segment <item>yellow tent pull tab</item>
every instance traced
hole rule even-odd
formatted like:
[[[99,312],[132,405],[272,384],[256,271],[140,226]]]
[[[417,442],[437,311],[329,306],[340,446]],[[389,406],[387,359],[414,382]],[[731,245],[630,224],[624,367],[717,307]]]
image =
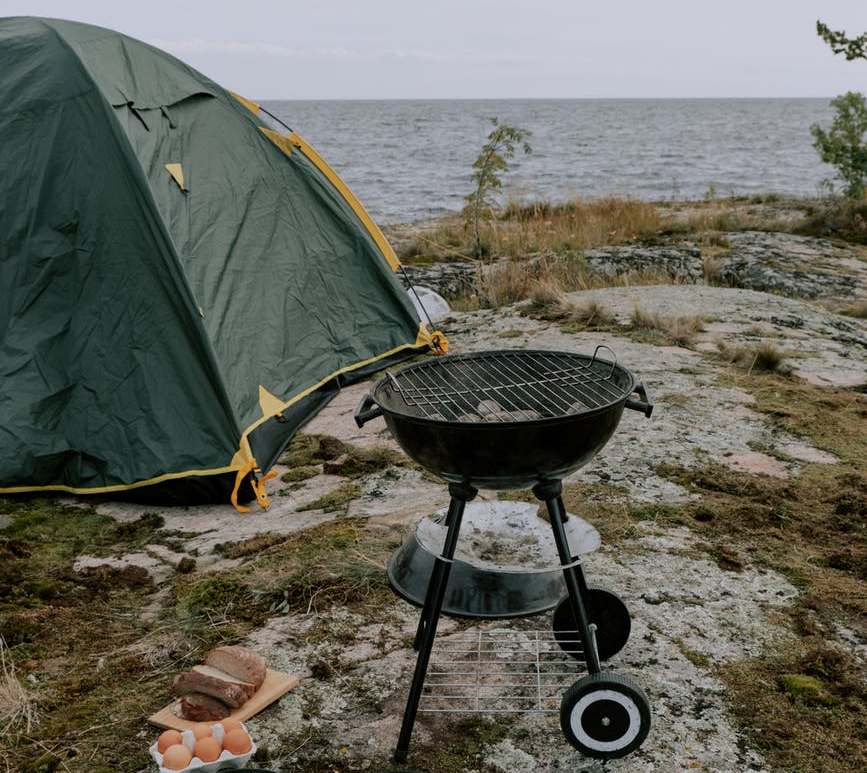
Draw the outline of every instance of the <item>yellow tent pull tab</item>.
[[[246,476],[254,470],[255,466],[255,461],[250,461],[242,466],[237,472],[235,483],[230,499],[231,503],[239,513],[249,513],[251,508],[238,504],[238,497],[240,486]],[[254,481],[254,491],[256,490]]]
[[[278,472],[271,470],[260,479],[258,481],[254,478],[252,483],[257,499],[258,503],[262,509],[267,510],[270,506],[270,502],[267,493],[265,485],[267,481],[276,477]]]
[[[169,163],[164,166],[177,184],[182,192],[187,192],[185,185],[183,169],[181,163]]]
[[[438,355],[443,355],[447,353],[449,349],[449,344],[445,335],[440,331],[433,331],[431,334],[431,345],[434,351]]]

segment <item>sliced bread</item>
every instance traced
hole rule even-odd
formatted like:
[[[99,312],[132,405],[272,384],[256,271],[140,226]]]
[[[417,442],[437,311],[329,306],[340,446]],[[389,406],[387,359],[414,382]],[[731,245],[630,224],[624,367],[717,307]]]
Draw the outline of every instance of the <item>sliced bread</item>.
[[[226,718],[231,712],[231,708],[221,701],[211,696],[201,693],[194,692],[183,696],[180,701],[181,716],[185,719],[196,722],[209,721],[216,721]]]
[[[255,693],[256,689],[253,684],[239,680],[224,671],[205,665],[196,665],[191,670],[178,675],[173,684],[173,692],[178,695],[185,695],[196,692],[216,698],[231,707],[236,708],[242,705]]]
[[[257,691],[264,682],[266,674],[266,665],[264,659],[256,653],[246,648],[239,646],[223,646],[210,651],[205,660],[206,665],[216,668],[244,682],[253,684]]]

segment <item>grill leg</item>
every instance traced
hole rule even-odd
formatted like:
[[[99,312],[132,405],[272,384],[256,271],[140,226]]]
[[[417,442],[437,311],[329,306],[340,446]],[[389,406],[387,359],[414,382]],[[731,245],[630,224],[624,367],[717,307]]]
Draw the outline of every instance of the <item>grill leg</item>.
[[[438,586],[445,565],[450,567],[450,563],[442,561],[436,558],[434,564],[426,592],[424,604],[420,615],[416,633],[413,644],[413,648],[418,651],[421,645],[424,630],[428,627],[433,603],[434,591]],[[447,528],[450,528],[454,518],[453,513],[454,508],[450,506],[446,516],[445,524]],[[448,578],[444,581],[447,585]],[[453,498],[452,504],[456,501]],[[461,516],[463,511],[461,507]]]
[[[592,675],[601,671],[601,667],[595,640],[587,613],[584,601],[587,590],[586,583],[581,566],[569,566],[573,561],[564,526],[567,516],[561,496],[562,486],[559,481],[539,483],[534,489],[536,496],[545,502],[552,528],[554,538],[561,564],[574,617],[577,622],[578,633],[581,640],[588,671]]]
[[[447,519],[448,526],[442,553],[435,561],[435,565],[429,581],[425,604],[416,637],[415,645],[419,652],[406,706],[399,738],[394,757],[395,762],[400,764],[406,762],[413,729],[423,688],[453,559],[463,515],[466,503],[475,497],[477,490],[469,486],[454,484],[450,484],[449,489],[451,497]]]

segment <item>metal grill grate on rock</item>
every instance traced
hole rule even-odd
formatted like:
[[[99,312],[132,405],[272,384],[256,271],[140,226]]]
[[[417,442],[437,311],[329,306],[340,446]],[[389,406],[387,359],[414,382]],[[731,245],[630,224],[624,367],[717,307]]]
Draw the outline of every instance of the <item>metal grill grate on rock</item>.
[[[425,362],[389,376],[389,383],[411,413],[433,420],[470,423],[527,421],[579,414],[609,405],[623,398],[623,389],[615,364],[597,358],[599,347],[592,357],[559,352],[521,351],[470,354]]]

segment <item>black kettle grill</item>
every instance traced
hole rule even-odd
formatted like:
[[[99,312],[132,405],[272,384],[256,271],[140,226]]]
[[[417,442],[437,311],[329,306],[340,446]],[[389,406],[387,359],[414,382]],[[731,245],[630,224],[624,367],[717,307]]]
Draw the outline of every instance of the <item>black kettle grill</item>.
[[[567,352],[536,350],[503,350],[431,358],[386,374],[360,402],[354,418],[359,427],[381,415],[395,439],[413,460],[448,482],[451,499],[446,518],[446,534],[442,551],[433,564],[414,643],[418,656],[395,755],[398,764],[406,760],[466,504],[475,497],[479,489],[530,489],[545,503],[568,593],[554,614],[554,634],[562,650],[586,665],[588,674],[574,683],[563,696],[560,708],[561,729],[569,742],[586,755],[605,759],[625,756],[642,744],[650,729],[650,705],[645,693],[630,679],[602,669],[601,662],[624,646],[630,629],[627,607],[611,592],[587,587],[580,559],[572,555],[564,526],[568,518],[561,496],[563,478],[589,462],[609,440],[619,423],[625,407],[651,416],[652,408],[644,388],[627,368],[599,356],[602,345],[591,356]]]

